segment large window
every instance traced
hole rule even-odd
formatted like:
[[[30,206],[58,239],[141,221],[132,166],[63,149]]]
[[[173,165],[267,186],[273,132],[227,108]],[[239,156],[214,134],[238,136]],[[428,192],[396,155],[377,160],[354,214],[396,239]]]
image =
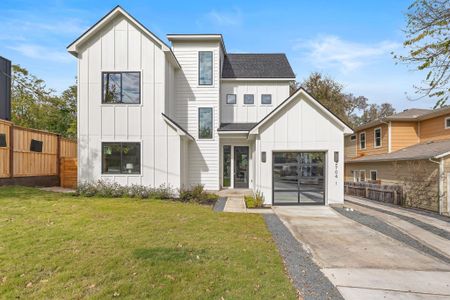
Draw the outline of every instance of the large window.
[[[211,108],[199,108],[199,119],[198,123],[199,127],[199,139],[212,139],[213,135],[213,109]]]
[[[378,128],[374,129],[374,143],[375,147],[381,147],[382,143],[382,135],[381,128]]]
[[[366,136],[365,132],[361,132],[359,136],[360,138],[359,143],[360,141],[360,149],[365,149],[366,147]]]
[[[140,174],[141,170],[141,154],[140,143],[120,142],[106,142],[102,144],[102,174]]]
[[[209,51],[200,51],[199,54],[199,71],[198,69],[199,77],[199,85],[212,85],[213,83],[213,52]]]
[[[123,104],[140,104],[140,72],[103,72],[102,75],[102,103]]]

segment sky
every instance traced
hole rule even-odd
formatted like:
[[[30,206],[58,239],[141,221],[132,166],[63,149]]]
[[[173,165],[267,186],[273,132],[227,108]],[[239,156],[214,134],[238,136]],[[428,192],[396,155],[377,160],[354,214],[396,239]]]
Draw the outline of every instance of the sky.
[[[114,7],[119,4],[132,15],[167,43],[166,34],[175,33],[223,33],[227,52],[251,53],[255,52],[270,53],[286,53],[299,82],[306,79],[311,72],[322,72],[344,85],[345,92],[367,97],[371,103],[389,102],[399,111],[412,107],[431,108],[435,103],[427,98],[417,99],[413,86],[420,84],[424,74],[414,70],[413,66],[397,64],[391,53],[405,53],[402,43],[405,39],[403,30],[406,23],[405,13],[412,0],[362,0],[267,1],[256,0],[238,1],[196,1],[192,0],[152,1],[55,1],[43,0],[38,1],[2,0],[0,6],[0,54],[27,69],[33,74],[46,81],[48,87],[55,89],[58,93],[75,83],[76,69],[76,59],[65,50],[67,46]]]

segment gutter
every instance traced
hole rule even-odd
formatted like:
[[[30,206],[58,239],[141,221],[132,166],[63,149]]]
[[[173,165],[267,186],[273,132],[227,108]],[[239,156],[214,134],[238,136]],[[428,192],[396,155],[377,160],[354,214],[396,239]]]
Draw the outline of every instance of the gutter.
[[[443,194],[440,193],[443,192],[444,188],[444,182],[443,178],[444,170],[444,162],[443,158],[440,158],[439,161],[436,161],[432,159],[434,158],[429,158],[429,161],[433,163],[439,164],[439,177],[438,192],[439,202],[438,206],[439,214],[442,214],[443,212]]]

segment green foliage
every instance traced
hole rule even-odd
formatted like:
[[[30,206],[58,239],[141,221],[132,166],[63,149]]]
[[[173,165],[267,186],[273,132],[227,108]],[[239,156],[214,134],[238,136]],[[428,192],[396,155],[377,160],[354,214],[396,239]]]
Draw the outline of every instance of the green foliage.
[[[342,84],[327,76],[320,73],[314,72],[301,84],[313,97],[342,120],[352,126],[358,126],[364,123],[372,121],[376,119],[388,116],[394,114],[395,110],[390,103],[384,103],[380,105],[374,104],[369,104],[367,98],[363,96],[355,96],[351,94],[344,93]]]
[[[407,19],[407,23],[405,32],[406,38],[403,44],[408,51],[408,55],[393,55],[399,61],[413,66],[420,71],[426,71],[426,75],[420,86],[415,86],[417,94],[422,97],[426,96],[437,99],[435,107],[442,107],[448,99],[450,92],[449,82],[450,78],[450,0],[415,0],[409,7],[406,15]]]
[[[55,91],[51,89],[47,88],[44,81],[29,73],[28,70],[17,65],[12,65],[12,121],[17,125],[37,129],[45,130],[60,134],[66,137],[72,138],[76,137],[77,124],[76,121],[77,87],[75,85],[71,86],[59,96],[55,95]]]
[[[210,193],[204,190],[204,186],[200,184],[199,184],[189,188],[181,188],[179,191],[179,200],[183,202],[191,202],[210,205],[215,203],[218,199],[218,197],[216,194]]]
[[[244,196],[244,198],[246,205],[247,208],[260,208],[264,207],[264,197],[261,191],[257,190],[257,191],[252,194],[254,195],[248,195]]]

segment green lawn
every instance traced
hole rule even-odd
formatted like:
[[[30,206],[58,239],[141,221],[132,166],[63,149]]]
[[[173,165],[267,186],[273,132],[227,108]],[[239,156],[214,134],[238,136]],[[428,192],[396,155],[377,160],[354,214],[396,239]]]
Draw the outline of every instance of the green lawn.
[[[146,298],[211,299],[252,298],[267,299],[271,298],[296,299],[296,293],[285,273],[281,258],[261,215],[216,213],[206,206],[156,200],[84,198],[45,192],[29,188],[4,188],[0,189],[0,298],[55,298],[59,299],[76,298]]]

